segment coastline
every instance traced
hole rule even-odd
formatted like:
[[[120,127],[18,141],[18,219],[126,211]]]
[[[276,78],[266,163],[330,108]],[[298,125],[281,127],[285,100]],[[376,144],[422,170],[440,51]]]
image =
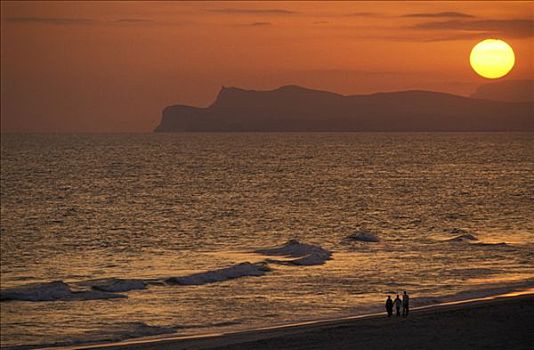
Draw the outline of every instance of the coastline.
[[[415,307],[410,312],[410,317],[406,319],[386,318],[384,312],[273,326],[226,333],[218,332],[189,336],[167,336],[159,338],[138,338],[120,342],[92,344],[48,348],[65,350],[78,349],[155,350],[178,349],[323,349],[353,348],[358,344],[364,348],[399,348],[407,346],[425,348],[450,348],[454,343],[454,348],[473,348],[478,346],[477,337],[484,342],[484,348],[494,343],[496,348],[502,348],[506,344],[507,349],[526,349],[534,340],[534,288],[526,290],[478,298]],[[514,339],[515,343],[511,345],[509,337]],[[496,330],[495,323],[502,324]],[[447,333],[447,337],[443,338],[439,335]],[[400,329],[391,328],[392,324]],[[392,333],[392,339],[386,333]],[[499,341],[506,341],[499,346]]]

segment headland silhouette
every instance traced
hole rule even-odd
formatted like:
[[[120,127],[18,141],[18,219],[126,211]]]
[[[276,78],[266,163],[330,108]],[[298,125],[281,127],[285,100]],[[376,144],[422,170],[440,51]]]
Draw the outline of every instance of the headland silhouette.
[[[472,132],[477,131],[534,131],[534,100],[511,102],[506,99],[516,98],[517,94],[509,94],[510,89],[521,90],[515,83],[504,85],[494,83],[479,89],[470,97],[466,97],[438,92],[416,90],[378,93],[366,95],[345,95],[290,85],[267,91],[246,90],[234,87],[222,87],[213,104],[205,108],[182,105],[167,106],[163,111],[161,122],[156,128],[155,132],[236,132],[256,131],[260,132],[309,131],[324,131],[328,132],[347,131],[373,132],[448,131]]]

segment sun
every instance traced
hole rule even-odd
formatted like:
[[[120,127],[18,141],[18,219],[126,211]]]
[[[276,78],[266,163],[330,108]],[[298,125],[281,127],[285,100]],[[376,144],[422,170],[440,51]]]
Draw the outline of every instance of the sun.
[[[470,56],[470,63],[475,72],[484,78],[493,79],[501,78],[510,72],[515,63],[515,57],[513,49],[505,41],[496,39],[486,39],[475,45],[472,50]]]

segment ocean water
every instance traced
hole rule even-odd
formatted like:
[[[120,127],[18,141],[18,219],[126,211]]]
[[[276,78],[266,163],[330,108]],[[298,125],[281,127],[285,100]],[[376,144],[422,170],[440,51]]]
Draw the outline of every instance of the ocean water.
[[[414,306],[495,293],[534,286],[534,135],[530,133],[405,133],[255,133],[179,134],[25,134],[3,134],[1,138],[1,347],[59,345],[121,340],[142,336],[158,336],[226,331],[380,311],[387,294],[407,290]]]

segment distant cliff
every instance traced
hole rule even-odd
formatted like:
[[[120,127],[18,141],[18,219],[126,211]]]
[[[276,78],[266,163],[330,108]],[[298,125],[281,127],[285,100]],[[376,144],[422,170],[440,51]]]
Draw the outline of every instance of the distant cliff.
[[[502,80],[481,85],[470,97],[477,98],[508,102],[534,102],[534,80]]]
[[[425,91],[411,91],[345,96],[334,93],[309,89],[296,86],[285,86],[271,91],[257,91],[222,87],[214,103],[205,109],[182,105],[175,105],[167,107],[163,110],[161,124],[154,130],[158,132],[282,131],[534,131],[534,103],[530,102],[521,103],[503,102],[458,96],[449,94]]]

